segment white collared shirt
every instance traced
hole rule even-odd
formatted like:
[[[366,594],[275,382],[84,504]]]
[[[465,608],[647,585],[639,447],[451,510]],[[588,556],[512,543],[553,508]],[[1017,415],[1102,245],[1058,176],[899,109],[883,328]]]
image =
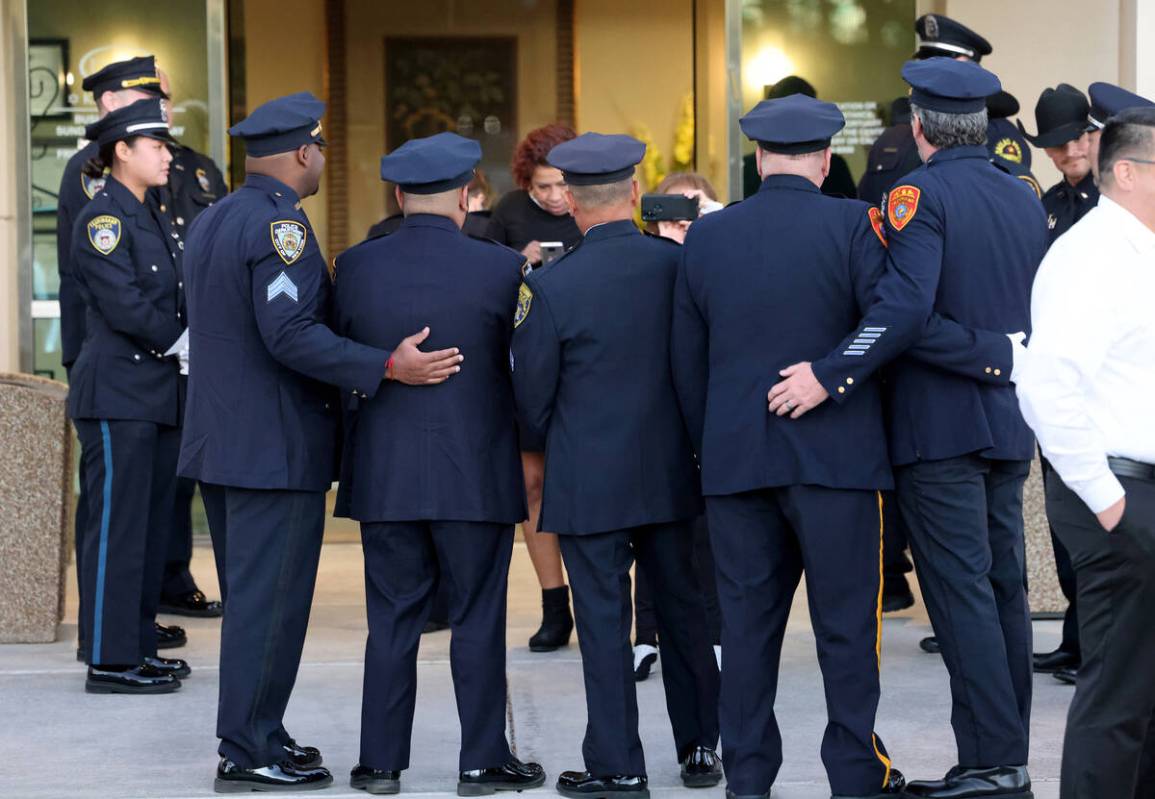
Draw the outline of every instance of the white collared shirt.
[[[1155,233],[1128,211],[1103,194],[1098,205],[1053,244],[1039,268],[1031,295],[1032,332],[1024,363],[1016,367],[1017,393],[1024,417],[1038,437],[1043,453],[1066,484],[1097,514],[1124,497],[1122,484],[1108,468],[1108,455],[1155,464]]]

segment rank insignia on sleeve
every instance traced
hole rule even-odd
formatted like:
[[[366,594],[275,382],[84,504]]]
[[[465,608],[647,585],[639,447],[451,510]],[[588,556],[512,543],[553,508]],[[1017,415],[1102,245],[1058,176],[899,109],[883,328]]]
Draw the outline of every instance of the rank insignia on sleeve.
[[[120,241],[122,228],[120,220],[110,215],[100,215],[91,220],[87,225],[88,237],[93,247],[103,255],[109,255],[115,250]]]
[[[273,246],[286,265],[292,265],[303,253],[307,236],[306,228],[302,223],[291,220],[283,220],[270,223],[270,230]]]
[[[894,188],[889,193],[887,203],[889,221],[896,231],[900,231],[915,217],[920,197],[920,190],[916,187],[908,185],[903,185]]]
[[[527,317],[531,308],[533,297],[533,292],[524,281],[520,286],[514,322],[515,329],[521,325]]]
[[[82,189],[88,199],[92,199],[98,193],[102,191],[105,185],[108,171],[107,169],[102,177],[95,178],[91,177],[81,172],[81,179]]]
[[[888,245],[885,234],[884,223],[882,212],[878,207],[870,207],[868,211],[868,217],[873,230],[876,235],[884,247]]]
[[[298,289],[295,283],[289,278],[288,274],[282,271],[267,287],[267,302],[271,303],[274,299],[283,294],[294,302],[298,302]]]

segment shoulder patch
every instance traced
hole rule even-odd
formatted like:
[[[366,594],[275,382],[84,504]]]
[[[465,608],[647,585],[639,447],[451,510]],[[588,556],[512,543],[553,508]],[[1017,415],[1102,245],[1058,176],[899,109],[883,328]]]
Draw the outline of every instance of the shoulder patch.
[[[211,193],[211,185],[206,170],[202,168],[197,168],[195,171],[195,176],[198,183],[204,193]]]
[[[921,193],[919,188],[905,184],[889,190],[887,204],[889,221],[896,231],[901,231],[914,217],[917,211]]]
[[[84,193],[88,199],[92,199],[95,195],[103,190],[109,170],[107,168],[101,177],[97,178],[93,178],[81,172],[81,185]]]
[[[303,223],[293,220],[280,220],[270,223],[270,235],[274,248],[286,265],[292,265],[303,254],[307,237],[307,230]]]
[[[868,217],[872,228],[875,234],[885,248],[887,245],[887,240],[885,235],[884,220],[881,209],[877,207],[870,207],[868,210]]]
[[[103,255],[109,255],[117,248],[121,237],[122,223],[118,218],[110,215],[100,215],[90,220],[87,226],[88,237],[93,247]]]
[[[522,264],[520,268],[520,272],[523,278],[529,275],[533,270],[532,264],[527,258]]]
[[[514,320],[514,328],[519,327],[526,319],[530,311],[533,298],[533,292],[525,282],[522,282],[519,289],[517,304]]]

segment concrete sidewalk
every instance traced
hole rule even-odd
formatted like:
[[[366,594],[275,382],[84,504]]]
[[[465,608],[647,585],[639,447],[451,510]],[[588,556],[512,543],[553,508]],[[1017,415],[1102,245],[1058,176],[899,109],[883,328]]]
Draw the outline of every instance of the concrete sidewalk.
[[[188,659],[194,672],[177,694],[133,697],[85,694],[82,664],[75,663],[75,587],[69,586],[70,614],[59,642],[49,645],[0,645],[0,797],[7,799],[63,799],[68,796],[119,799],[210,797],[217,758],[214,737],[219,621],[163,617],[188,629],[189,647],[164,653]],[[348,787],[348,772],[357,760],[365,625],[361,550],[357,544],[331,543],[324,548],[310,632],[298,681],[285,725],[300,742],[320,747],[336,780],[318,797],[365,797]],[[539,593],[524,546],[517,544],[511,574],[509,635],[510,735],[520,758],[541,761],[549,775],[547,787],[526,795],[556,796],[551,786],[559,771],[581,768],[580,748],[585,719],[580,657],[576,646],[551,654],[531,654],[525,645],[540,619]],[[910,778],[938,777],[955,763],[946,670],[938,657],[922,654],[917,642],[930,628],[920,605],[885,621],[882,703],[878,725],[897,767]],[[818,750],[825,722],[824,700],[803,591],[799,591],[786,640],[777,709],[785,745],[785,761],[773,795],[778,799],[817,799],[830,796]],[[448,632],[426,636],[422,642],[412,764],[401,780],[403,793],[448,796],[455,791],[459,735],[448,661]],[[1037,799],[1056,799],[1065,710],[1074,690],[1046,676],[1036,676],[1031,770]],[[723,788],[694,792],[681,788],[658,669],[654,677],[637,687],[651,787],[659,796],[676,792],[701,799],[721,799]],[[197,547],[193,568],[206,592],[216,595],[210,551]],[[1059,622],[1041,622],[1036,624],[1036,650],[1048,651],[1058,644]]]

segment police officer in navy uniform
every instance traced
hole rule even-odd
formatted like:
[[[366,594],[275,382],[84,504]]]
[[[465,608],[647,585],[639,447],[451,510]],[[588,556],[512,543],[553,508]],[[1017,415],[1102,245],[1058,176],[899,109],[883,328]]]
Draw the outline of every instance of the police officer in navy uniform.
[[[1089,134],[1089,157],[1094,175],[1098,178],[1098,165],[1099,143],[1102,131],[1110,117],[1130,108],[1147,107],[1155,105],[1153,101],[1110,83],[1096,82],[1089,85],[1088,92],[1090,103],[1088,118],[1092,129]]]
[[[1031,695],[1031,627],[1024,585],[1023,490],[1035,442],[1021,415],[1010,381],[1016,353],[1029,326],[1029,291],[1047,244],[1045,215],[1028,187],[991,165],[985,146],[987,124],[985,98],[1000,89],[998,78],[974,63],[941,59],[907,62],[902,75],[911,86],[915,138],[926,164],[889,192],[884,222],[893,268],[879,281],[878,300],[845,343],[814,364],[800,364],[771,391],[771,408],[796,407],[799,415],[829,396],[841,404],[852,397],[868,374],[889,356],[886,329],[891,310],[912,307],[920,314],[935,313],[973,331],[974,348],[953,344],[927,360],[910,351],[888,370],[889,451],[896,470],[897,495],[910,536],[920,585],[951,679],[954,728],[960,762],[942,780],[908,783],[906,794],[918,797],[1030,797],[1027,768]],[[917,352],[928,351],[926,332],[915,345]]]
[[[338,512],[361,522],[369,630],[365,664],[360,761],[351,774],[351,786],[374,793],[396,792],[409,759],[415,701],[418,644],[440,579],[448,588],[451,667],[461,726],[458,794],[469,795],[539,787],[546,779],[541,765],[517,761],[506,738],[506,600],[515,524],[527,516],[509,359],[515,305],[525,258],[501,244],[469,238],[462,230],[468,209],[468,184],[481,157],[480,143],[450,132],[407,142],[381,160],[381,179],[394,183],[405,220],[394,233],[364,242],[341,254],[335,265],[334,329],[339,334],[385,350],[420,323],[432,330],[427,344],[452,343],[467,356],[464,371],[454,364],[451,379],[432,387],[387,386],[371,399],[355,399],[343,456]]]
[[[668,341],[673,285],[680,249],[674,242],[641,234],[631,218],[639,195],[634,173],[646,146],[629,136],[587,133],[552,149],[547,160],[564,174],[575,221],[584,232],[583,240],[565,256],[527,275],[518,298],[513,345],[515,392],[523,423],[546,440],[546,465],[540,528],[557,532],[572,587],[585,679],[588,720],[583,748],[584,770],[562,772],[556,787],[565,796],[648,795],[646,767],[638,730],[638,713],[630,637],[632,608],[629,571],[635,557],[652,583],[663,653],[663,681],[683,783],[688,787],[715,786],[722,776],[716,755],[718,671],[707,632],[704,603],[693,572],[692,522],[702,509],[690,442],[673,394]]]
[[[392,358],[392,378],[415,384],[430,380],[432,368],[456,358],[448,353],[420,353],[409,339],[391,352],[340,338],[328,327],[331,293],[329,272],[300,200],[317,192],[323,167],[322,102],[306,92],[270,100],[229,131],[245,140],[247,177],[244,186],[202,213],[191,226],[185,249],[185,277],[190,329],[190,378],[179,474],[201,481],[219,570],[229,594],[222,632],[217,734],[221,741],[217,791],[316,789],[332,783],[317,748],[297,746],[281,722],[300,663],[322,540],[326,493],[337,473],[339,394],[372,397],[380,386]]]
[[[158,658],[155,622],[166,546],[165,521],[172,508],[180,414],[177,359],[164,355],[185,329],[178,250],[165,236],[161,221],[147,202],[147,190],[167,181],[169,124],[163,99],[143,99],[108,114],[86,129],[86,136],[97,144],[97,157],[87,167],[90,176],[106,178],[101,191],[82,209],[73,226],[70,264],[77,289],[86,306],[85,340],[72,370],[68,409],[81,441],[86,507],[79,580],[88,638],[88,691],[100,693],[166,693],[177,689],[190,671],[184,661]]]
[[[878,211],[861,202],[825,197],[819,189],[829,167],[831,139],[846,123],[837,106],[800,95],[762,102],[739,121],[744,133],[755,142],[762,188],[745,202],[698,220],[689,232],[675,290],[671,357],[679,400],[699,456],[722,613],[724,662],[720,714],[728,797],[768,797],[782,761],[781,737],[774,711],[778,663],[792,599],[804,571],[830,717],[821,751],[833,793],[839,797],[899,796],[904,782],[873,729],[878,701],[881,628],[882,489],[892,488],[878,385],[864,379],[854,399],[800,422],[768,414],[766,393],[777,370],[833,347],[862,315],[886,263]],[[885,325],[909,340],[921,321],[906,313]]]

